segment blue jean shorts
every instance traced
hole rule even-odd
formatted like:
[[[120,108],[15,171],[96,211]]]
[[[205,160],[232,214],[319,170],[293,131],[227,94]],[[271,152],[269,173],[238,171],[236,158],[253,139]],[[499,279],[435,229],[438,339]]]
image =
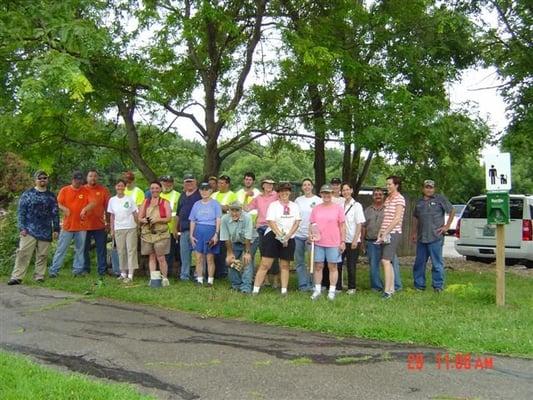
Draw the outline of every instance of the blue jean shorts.
[[[340,251],[338,247],[324,247],[315,245],[314,257],[314,262],[322,263],[325,259],[329,263],[336,263],[341,262],[341,255]]]

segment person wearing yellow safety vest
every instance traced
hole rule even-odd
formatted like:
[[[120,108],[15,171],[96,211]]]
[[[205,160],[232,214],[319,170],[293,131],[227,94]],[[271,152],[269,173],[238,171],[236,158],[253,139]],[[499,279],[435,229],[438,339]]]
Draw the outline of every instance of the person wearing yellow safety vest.
[[[128,196],[132,197],[138,207],[142,205],[145,199],[145,196],[143,191],[135,185],[135,177],[134,172],[128,171],[124,173],[123,177],[127,184],[124,193],[127,197]]]
[[[260,190],[254,187],[256,177],[253,172],[245,172],[243,179],[243,188],[242,188],[236,192],[237,199],[244,207],[250,204],[254,198],[261,194]],[[255,262],[254,258],[259,245],[258,234],[255,228],[253,232],[251,251],[252,259],[252,266],[255,271]],[[248,211],[248,213],[252,219],[253,226],[255,227],[258,213],[256,209]]]
[[[173,277],[177,276],[177,268],[174,268],[175,261],[179,261],[179,250],[177,242],[173,234],[176,224],[176,215],[178,203],[181,194],[174,189],[174,179],[171,175],[166,175],[159,178],[162,185],[162,190],[160,197],[168,201],[169,201],[172,214],[172,219],[168,224],[171,235],[170,240],[170,252],[166,255],[166,259],[168,267],[168,277]]]
[[[211,195],[211,198],[216,200],[221,206],[223,214],[227,213],[229,209],[229,204],[237,201],[237,197],[236,193],[230,190],[231,180],[229,176],[225,175],[221,175],[218,179],[217,184],[218,190]],[[215,278],[224,278],[227,276],[226,253],[226,247],[224,242],[220,242],[220,251],[218,255],[215,255]]]

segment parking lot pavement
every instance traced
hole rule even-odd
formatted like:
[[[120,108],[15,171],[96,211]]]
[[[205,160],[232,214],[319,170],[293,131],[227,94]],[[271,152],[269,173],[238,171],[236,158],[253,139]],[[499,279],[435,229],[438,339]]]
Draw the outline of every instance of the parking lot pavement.
[[[353,338],[344,338],[240,321],[202,317],[192,314],[100,299],[92,299],[60,291],[0,284],[0,347],[6,350],[26,354],[39,362],[101,378],[134,384],[142,391],[164,399],[429,399],[437,398],[530,399],[533,392],[533,360],[489,355],[473,355],[470,364],[445,361],[456,357],[445,349]]]

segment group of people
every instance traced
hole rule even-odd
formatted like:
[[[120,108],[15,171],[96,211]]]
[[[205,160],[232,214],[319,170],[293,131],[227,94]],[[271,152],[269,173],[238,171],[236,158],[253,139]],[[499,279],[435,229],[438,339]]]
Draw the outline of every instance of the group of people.
[[[299,291],[311,291],[311,299],[318,300],[326,288],[328,300],[334,300],[337,293],[343,290],[342,277],[343,266],[347,271],[347,294],[356,293],[356,267],[360,251],[365,251],[368,257],[371,289],[382,293],[383,299],[390,299],[402,286],[396,253],[401,237],[406,202],[401,193],[401,179],[395,175],[386,179],[386,198],[383,189],[376,187],[372,194],[372,204],[365,209],[354,199],[352,186],[336,178],[321,186],[315,195],[312,180],[306,178],[301,183],[302,196],[292,197],[293,185],[288,182],[276,182],[270,177],[264,177],[255,189],[255,176],[251,171],[244,174],[242,188],[236,192],[231,190],[230,176],[211,177],[199,185],[193,174],[184,174],[181,194],[174,189],[174,178],[166,175],[151,183],[146,193],[136,186],[134,173],[128,171],[115,184],[116,195],[111,197],[109,190],[100,184],[97,170],[89,170],[85,178],[81,172],[73,173],[71,183],[60,189],[57,197],[48,190],[48,174],[42,170],[35,173],[35,186],[23,193],[19,201],[18,216],[20,239],[15,264],[9,285],[21,284],[34,252],[36,253],[35,280],[44,281],[49,244],[57,236],[58,242],[48,277],[57,277],[70,245],[74,241],[73,276],[80,276],[90,272],[91,239],[94,240],[99,280],[106,274],[108,233],[112,237],[114,258],[118,259],[119,279],[130,283],[139,264],[138,254],[147,256],[150,272],[160,271],[163,286],[169,286],[169,276],[186,281],[192,280],[198,285],[213,286],[215,278],[228,277],[233,290],[257,295],[267,280],[280,287],[282,297],[288,294],[289,264],[294,261]],[[425,274],[427,260],[431,256],[433,289],[440,292],[444,284],[444,268],[442,260],[443,236],[453,218],[453,208],[444,196],[435,194],[435,182],[426,179],[423,186],[423,197],[417,201],[414,212],[417,252],[413,271],[415,289],[426,289]],[[260,262],[256,269],[255,262],[257,249],[260,253]],[[196,269],[191,271],[193,252]],[[63,215],[62,227],[59,223],[60,211]],[[444,221],[444,213],[450,213],[448,220]],[[383,269],[383,281],[380,275],[380,265]],[[306,254],[311,257],[308,265]]]

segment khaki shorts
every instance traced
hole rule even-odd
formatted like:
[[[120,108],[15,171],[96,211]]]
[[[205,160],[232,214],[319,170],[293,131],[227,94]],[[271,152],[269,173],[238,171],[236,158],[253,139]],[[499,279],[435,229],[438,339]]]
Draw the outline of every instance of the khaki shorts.
[[[162,256],[167,255],[170,251],[170,238],[166,238],[158,241],[154,243],[147,242],[141,239],[141,255],[148,255],[154,253],[158,256]]]

